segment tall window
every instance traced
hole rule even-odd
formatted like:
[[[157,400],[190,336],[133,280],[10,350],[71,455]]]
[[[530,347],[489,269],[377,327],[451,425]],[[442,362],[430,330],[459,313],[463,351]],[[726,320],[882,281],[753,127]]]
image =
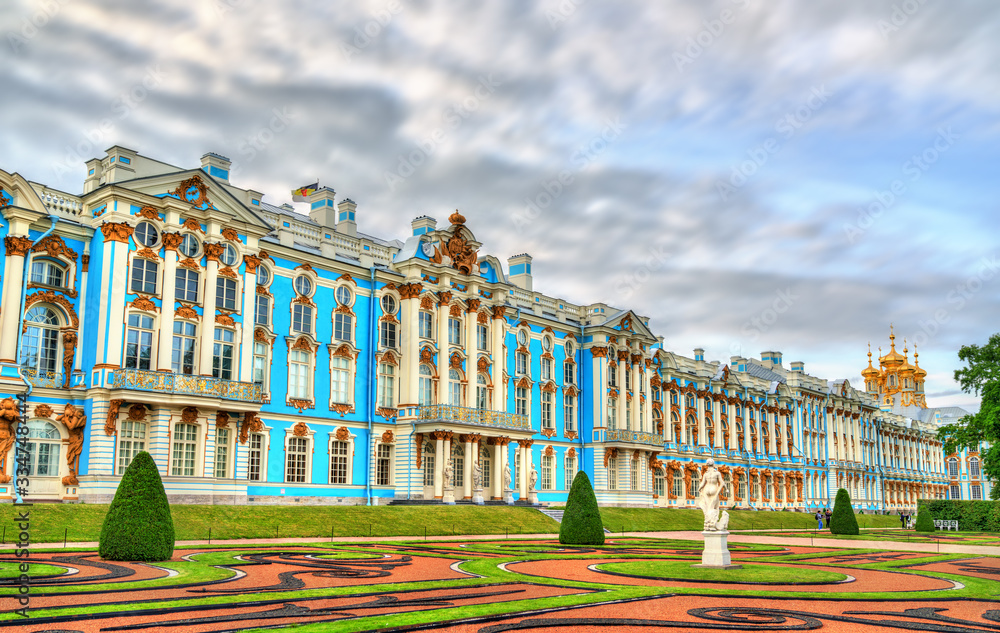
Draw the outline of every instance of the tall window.
[[[618,478],[617,457],[609,457],[607,469],[608,477],[608,490],[618,490]]]
[[[631,490],[635,491],[640,490],[640,460],[636,459],[632,459],[630,463]]]
[[[299,437],[292,437],[288,439],[286,455],[286,482],[291,483],[305,483],[307,480],[307,469],[308,439]]]
[[[542,428],[550,429],[554,428],[553,413],[553,393],[546,391],[541,391],[541,420]]]
[[[482,324],[477,324],[477,343],[478,349],[484,351],[488,350],[488,329],[486,325]]]
[[[564,385],[571,385],[575,384],[575,364],[567,361],[563,364],[564,370]]]
[[[461,406],[461,377],[459,371],[453,368],[448,370],[448,386],[449,404],[453,406]]]
[[[489,394],[487,380],[485,375],[481,373],[477,374],[476,399],[476,406],[480,409],[489,409]]]
[[[419,368],[418,385],[418,405],[428,405],[432,404],[432,372],[431,367],[425,364],[421,364]]]
[[[732,498],[731,489],[731,481],[732,481],[730,472],[723,475],[723,495],[728,498]]]
[[[307,334],[311,334],[312,330],[313,314],[313,310],[311,306],[295,303],[292,309],[292,331]]]
[[[135,258],[132,262],[131,281],[130,289],[132,293],[152,294],[156,294],[156,284],[158,269],[158,264],[152,261],[139,258]]]
[[[684,493],[683,490],[683,480],[681,472],[679,469],[673,471],[672,484],[672,494],[677,497],[682,497]]]
[[[700,475],[697,469],[692,472],[691,479],[691,494],[696,498],[698,497],[700,489]]]
[[[450,345],[461,345],[461,320],[454,318],[448,318],[448,340]]]
[[[146,428],[146,424],[142,422],[129,420],[125,420],[119,424],[118,435],[118,469],[117,474],[122,475],[130,464],[138,452],[145,450]]]
[[[31,278],[31,282],[37,284],[62,287],[65,274],[64,268],[49,260],[42,259],[32,261]]]
[[[420,338],[433,338],[432,319],[431,313],[427,311],[420,311],[418,315],[418,333]]]
[[[262,294],[256,295],[255,312],[255,324],[267,326],[270,322],[270,297]]]
[[[626,409],[625,412],[624,427],[627,429],[631,429],[632,421],[632,401],[626,397],[625,401],[625,405]]]
[[[248,480],[255,481],[262,481],[263,435],[255,433],[250,435],[249,442],[248,467]]]
[[[395,378],[394,373],[395,367],[388,363],[381,363],[379,366],[379,406],[382,407],[390,408],[395,406],[394,393],[394,382]]]
[[[973,457],[968,460],[969,475],[971,479],[980,479],[980,463],[979,458]]]
[[[310,354],[303,350],[292,350],[289,356],[289,397],[299,399],[309,399],[309,374]]]
[[[956,500],[961,499],[960,490],[960,485],[949,485],[949,499]]]
[[[609,387],[617,387],[617,364],[613,362],[609,363],[608,370],[608,383]]]
[[[195,464],[197,449],[198,427],[192,424],[177,423],[174,428],[171,467],[171,476],[195,476]]]
[[[383,348],[395,348],[397,339],[397,328],[395,323],[388,321],[382,321],[380,324],[380,346]]]
[[[153,317],[133,313],[128,316],[128,329],[126,335],[125,367],[146,370],[150,370],[153,335]]]
[[[516,387],[515,392],[515,413],[521,415],[527,415],[528,404],[527,389],[523,387]]]
[[[237,310],[237,281],[226,277],[220,277],[217,279],[216,298],[216,307],[228,310]]]
[[[576,475],[576,457],[567,455],[564,458],[564,489],[569,490]]]
[[[267,371],[268,345],[260,340],[254,343],[253,369],[253,382],[264,384],[267,376]]]
[[[546,490],[550,490],[554,489],[553,482],[553,465],[554,457],[552,456],[543,455],[542,458],[541,489]]]
[[[194,371],[197,326],[193,323],[178,320],[174,322],[172,348],[172,371],[177,374],[192,375]]]
[[[656,469],[654,473],[653,490],[654,494],[660,497],[664,496],[664,475],[662,469]]]
[[[377,448],[376,467],[376,480],[375,485],[380,486],[389,486],[390,484],[391,446],[386,444],[379,444]]]
[[[632,372],[630,368],[626,365],[624,368],[625,384],[625,389],[629,392],[632,388]]]
[[[527,355],[522,353],[516,353],[516,365],[515,370],[518,375],[527,375]]]
[[[216,428],[216,435],[214,475],[217,478],[227,478],[229,475],[229,430],[225,428]]]
[[[349,388],[349,359],[341,356],[336,356],[332,358],[331,367],[331,399],[336,403],[350,403]]]
[[[949,476],[953,478],[958,477],[959,471],[958,464],[958,460],[953,457],[948,459],[948,468]]]
[[[176,272],[175,283],[175,299],[181,301],[192,302],[196,302],[198,298],[199,272],[180,267]]]
[[[331,466],[330,479],[331,484],[348,484],[348,443],[343,441],[334,441],[331,446],[330,453]]]
[[[617,429],[617,416],[618,402],[617,398],[608,398],[608,429],[611,430]]]
[[[235,335],[233,331],[222,328],[215,328],[213,350],[213,377],[228,380],[232,379],[233,372],[234,350],[234,341]]]
[[[352,341],[353,325],[353,315],[344,313],[338,312],[334,314],[334,337],[336,340],[348,342]]]
[[[455,450],[453,454],[453,461],[452,465],[453,469],[453,485],[457,488],[464,487],[464,453],[458,445],[455,445]]]
[[[971,498],[973,500],[982,500],[982,486],[979,484],[973,484],[970,486]]]
[[[22,346],[20,364],[37,370],[41,372],[55,372],[58,366],[58,334],[59,320],[55,312],[47,308],[39,306],[28,311],[25,317],[25,327],[22,339]]]
[[[543,382],[547,382],[551,380],[552,374],[552,363],[551,359],[545,358],[541,358],[541,365],[540,380]]]
[[[428,442],[425,447],[425,451],[423,459],[424,486],[434,486],[435,461],[435,457],[432,444]]]
[[[739,494],[742,499],[746,499],[747,495],[747,491],[746,480],[744,476],[738,476],[738,480]]]
[[[575,431],[576,416],[575,409],[575,396],[567,394],[564,397],[564,431]]]
[[[51,423],[41,420],[29,420],[27,424],[28,432],[28,477],[57,477],[59,473],[61,437],[57,428]]]

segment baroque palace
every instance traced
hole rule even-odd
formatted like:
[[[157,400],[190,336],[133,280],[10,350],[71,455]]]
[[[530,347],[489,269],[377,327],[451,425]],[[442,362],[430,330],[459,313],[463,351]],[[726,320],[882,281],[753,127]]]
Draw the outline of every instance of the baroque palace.
[[[174,503],[341,504],[387,503],[393,500],[472,500],[480,483],[486,503],[563,503],[576,471],[586,470],[602,505],[693,507],[705,461],[714,456],[727,483],[721,499],[726,507],[811,509],[830,507],[837,487],[845,487],[864,511],[913,510],[917,499],[962,494],[952,483],[980,477],[975,455],[945,456],[934,434],[943,414],[924,405],[924,370],[894,349],[864,371],[865,389],[808,375],[801,362],[785,367],[779,352],[709,363],[700,349],[690,358],[664,349],[645,316],[600,303],[580,306],[534,291],[530,255],[498,258],[479,252],[481,244],[457,210],[444,225],[425,215],[414,219],[404,240],[384,240],[359,232],[357,203],[323,187],[308,195],[309,216],[265,202],[263,193],[229,183],[230,160],[210,152],[195,170],[175,167],[117,146],[88,162],[81,195],[65,193],[0,170],[2,309],[0,313],[0,499],[14,496],[14,426],[23,423],[29,431],[26,500],[108,502],[135,453],[150,451]]]

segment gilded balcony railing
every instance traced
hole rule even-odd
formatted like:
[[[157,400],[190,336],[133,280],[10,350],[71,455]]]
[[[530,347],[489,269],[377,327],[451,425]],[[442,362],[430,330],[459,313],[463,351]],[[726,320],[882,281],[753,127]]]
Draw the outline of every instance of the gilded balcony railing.
[[[245,402],[259,403],[263,401],[262,384],[235,381],[202,376],[180,375],[171,373],[134,369],[117,369],[110,374],[110,388],[118,388],[167,393],[188,394],[209,397],[214,397]]]
[[[528,416],[504,412],[448,405],[426,405],[419,407],[419,420],[438,420],[478,426],[524,431],[533,431]]]
[[[622,442],[638,443],[662,447],[664,443],[663,435],[645,432],[641,432],[623,429],[607,430],[606,439],[607,442],[613,442],[617,441]]]
[[[33,368],[21,367],[21,376],[30,383],[33,387],[44,388],[62,388],[64,380],[64,374],[57,372],[53,372],[40,370]]]

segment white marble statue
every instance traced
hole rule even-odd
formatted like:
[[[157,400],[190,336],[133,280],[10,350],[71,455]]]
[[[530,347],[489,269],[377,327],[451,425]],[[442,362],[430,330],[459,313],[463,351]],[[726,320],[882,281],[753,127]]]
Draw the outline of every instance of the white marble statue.
[[[529,490],[535,490],[537,482],[538,476],[537,472],[534,467],[533,462],[531,465],[531,470],[529,476],[529,487],[528,485]]]
[[[511,470],[509,462],[505,466],[503,477],[504,489],[508,491],[511,487],[511,483],[512,479]]]
[[[444,487],[449,488],[451,487],[452,479],[452,460],[446,460],[443,471],[443,483]]]
[[[703,475],[701,488],[697,504],[704,511],[704,531],[725,531],[728,526],[729,516],[727,512],[723,511],[720,518],[719,494],[724,483],[720,472],[715,468],[713,458],[708,458],[707,463],[707,468]]]
[[[479,459],[473,461],[473,480],[474,488],[478,489],[482,487],[482,469]]]

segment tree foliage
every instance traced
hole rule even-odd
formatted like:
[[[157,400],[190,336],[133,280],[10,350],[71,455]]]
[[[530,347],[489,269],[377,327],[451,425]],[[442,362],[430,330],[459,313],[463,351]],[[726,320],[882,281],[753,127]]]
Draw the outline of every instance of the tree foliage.
[[[979,450],[985,476],[995,482],[1000,480],[1000,332],[991,336],[985,345],[967,345],[960,348],[958,356],[967,366],[955,371],[954,378],[966,393],[981,396],[980,412],[964,416],[956,423],[942,426],[937,434],[944,444],[945,453],[950,454],[962,449]],[[990,496],[994,499],[1000,499],[1000,487],[993,485]]]
[[[573,481],[560,527],[559,540],[560,544],[587,545],[603,545],[605,540],[603,525],[595,494],[588,476],[582,469],[577,474]]]
[[[171,513],[163,484],[153,459],[148,452],[142,451],[137,454],[123,475],[113,500],[105,517],[99,540],[99,552],[102,559],[121,561],[163,561],[171,558],[175,543],[175,533]]]
[[[926,505],[921,504],[919,507],[915,527],[915,531],[920,532],[935,532],[934,518],[929,509]]]
[[[837,493],[834,507],[830,522],[830,532],[834,534],[859,535],[859,527],[851,503],[850,495],[846,489],[840,488]]]

